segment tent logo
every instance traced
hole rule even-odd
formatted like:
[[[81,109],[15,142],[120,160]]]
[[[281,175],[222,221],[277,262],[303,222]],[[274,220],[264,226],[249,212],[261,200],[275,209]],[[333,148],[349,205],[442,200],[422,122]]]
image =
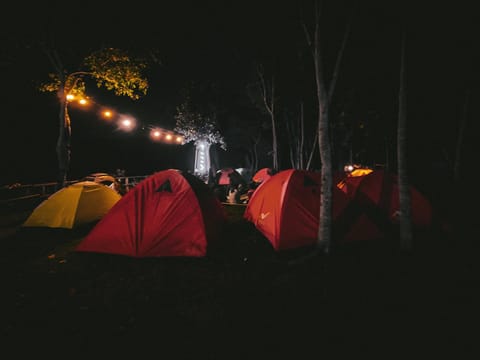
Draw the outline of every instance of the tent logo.
[[[160,185],[156,191],[157,192],[168,192],[172,193],[172,191],[171,184],[169,180],[167,180],[161,185]]]
[[[263,220],[270,215],[270,212],[264,213],[262,212],[260,215],[261,220]]]

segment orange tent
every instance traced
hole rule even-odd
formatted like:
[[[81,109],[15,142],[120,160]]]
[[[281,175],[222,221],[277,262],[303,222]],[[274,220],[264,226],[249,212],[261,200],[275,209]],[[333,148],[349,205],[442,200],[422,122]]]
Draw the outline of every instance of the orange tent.
[[[250,199],[243,217],[252,223],[268,240],[276,251],[284,250],[316,244],[319,224],[321,175],[317,172],[289,169],[277,173],[257,188]],[[396,176],[375,170],[367,175],[345,177],[348,192],[341,191],[337,186],[333,186],[333,241],[338,244],[343,244],[361,241],[376,240],[389,241],[398,236],[398,187]],[[428,200],[415,188],[411,187],[413,220],[415,227],[429,226],[432,219],[432,209]]]
[[[273,174],[273,170],[270,168],[265,167],[257,171],[254,175],[252,179],[254,182],[259,183],[260,183],[270,178]]]
[[[349,179],[349,184],[352,184],[357,183],[361,181],[361,177],[370,174],[373,170],[369,168],[356,168],[352,171],[347,173],[338,173],[334,175],[334,181],[337,187],[343,191],[343,192],[347,193],[348,191],[347,185],[345,179],[346,177],[351,178],[356,178],[354,179]]]
[[[317,172],[301,170],[289,169],[281,171],[259,186],[252,195],[244,214],[244,218],[253,223],[258,230],[269,240],[275,250],[286,250],[315,244],[318,236],[320,204],[320,194],[321,174]],[[337,188],[333,186],[333,208],[334,236],[341,242],[378,238],[383,236],[383,231],[363,212],[362,208],[349,201],[346,195]]]
[[[399,198],[398,177],[391,173],[386,172],[383,170],[375,170],[366,175],[353,177],[347,176],[342,181],[342,190],[349,198],[354,200],[364,207],[369,207],[374,206],[392,223],[396,223],[399,212]],[[432,224],[432,220],[433,210],[430,201],[421,193],[414,186],[410,185],[410,191],[412,207],[412,220],[414,225],[420,227],[426,227]],[[336,185],[339,186],[340,182]]]

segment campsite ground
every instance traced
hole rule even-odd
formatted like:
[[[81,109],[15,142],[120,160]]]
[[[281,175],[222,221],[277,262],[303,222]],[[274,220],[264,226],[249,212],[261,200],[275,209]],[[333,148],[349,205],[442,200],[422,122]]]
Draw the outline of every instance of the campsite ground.
[[[0,237],[2,251],[0,256],[2,297],[1,316],[2,350],[48,357],[106,354],[113,355],[147,355],[172,359],[257,359],[287,358],[304,359],[333,354],[337,357],[378,355],[388,359],[397,356],[431,357],[438,355],[465,358],[478,352],[477,325],[478,287],[476,249],[463,240],[467,233],[445,235],[438,233],[425,235],[412,254],[403,254],[373,245],[342,249],[298,263],[289,261],[298,258],[300,253],[275,253],[254,227],[241,218],[241,207],[229,207],[229,221],[224,230],[224,243],[207,257],[199,259],[135,259],[99,254],[76,253],[74,249],[87,231],[20,230],[19,225],[28,213],[25,209],[3,215]]]

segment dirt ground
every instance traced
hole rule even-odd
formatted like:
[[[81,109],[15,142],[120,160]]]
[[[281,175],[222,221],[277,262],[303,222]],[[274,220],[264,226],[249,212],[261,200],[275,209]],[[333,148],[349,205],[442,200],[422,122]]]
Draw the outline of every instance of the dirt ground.
[[[145,355],[168,359],[310,359],[325,356],[338,358],[376,356],[384,358],[450,356],[465,358],[478,353],[478,262],[475,248],[467,246],[453,235],[429,234],[413,253],[403,254],[373,245],[338,249],[331,253],[296,262],[303,253],[275,253],[254,226],[237,217],[224,228],[224,244],[203,258],[134,259],[105,254],[76,253],[74,249],[88,230],[21,229],[19,225],[26,213],[20,212],[3,221],[0,234],[1,314],[2,349],[18,356],[32,353],[48,357],[84,355]]]

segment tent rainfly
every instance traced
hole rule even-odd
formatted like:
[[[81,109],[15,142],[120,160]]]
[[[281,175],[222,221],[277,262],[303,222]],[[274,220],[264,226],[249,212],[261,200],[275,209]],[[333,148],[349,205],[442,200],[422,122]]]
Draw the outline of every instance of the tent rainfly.
[[[83,181],[65,187],[54,193],[38,205],[22,225],[24,227],[38,227],[61,228],[71,229],[81,226],[90,224],[100,220],[122,197],[116,191],[105,185],[89,181]]]

